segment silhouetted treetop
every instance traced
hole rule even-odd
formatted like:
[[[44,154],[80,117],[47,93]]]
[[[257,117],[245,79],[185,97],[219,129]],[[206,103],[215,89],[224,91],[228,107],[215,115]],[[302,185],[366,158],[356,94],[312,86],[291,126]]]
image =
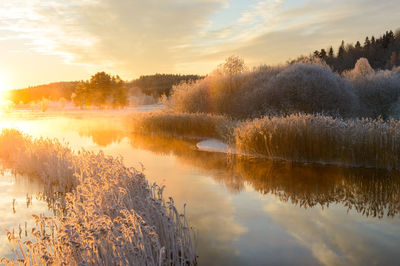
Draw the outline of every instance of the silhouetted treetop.
[[[179,84],[183,82],[194,81],[204,77],[197,75],[191,75],[169,74],[155,74],[153,75],[145,75],[126,84],[130,87],[136,87],[141,89],[144,94],[151,95],[157,98],[161,96],[161,95],[165,95],[169,96],[173,86]]]
[[[367,59],[373,69],[392,69],[393,67],[400,66],[400,30],[397,30],[395,34],[392,30],[386,32],[377,39],[373,36],[369,37],[367,36],[362,45],[360,41],[358,41],[354,44],[346,44],[344,40],[343,40],[340,45],[335,56],[334,50],[331,46],[327,54],[325,49],[315,50],[309,57],[319,58],[324,60],[333,70],[341,73],[342,72],[353,68],[358,59],[363,58]],[[291,63],[299,62],[304,60],[304,56],[290,62]]]

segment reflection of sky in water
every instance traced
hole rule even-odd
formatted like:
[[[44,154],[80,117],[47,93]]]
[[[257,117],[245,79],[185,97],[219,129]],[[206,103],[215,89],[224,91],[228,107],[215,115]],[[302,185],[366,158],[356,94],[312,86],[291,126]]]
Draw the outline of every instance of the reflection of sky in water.
[[[186,203],[190,221],[199,232],[199,249],[200,263],[208,265],[254,265],[277,264],[315,265],[322,264],[332,265],[343,264],[394,264],[400,260],[400,255],[397,251],[400,246],[399,194],[400,182],[398,178],[384,177],[380,173],[369,170],[354,170],[331,167],[316,167],[267,162],[240,162],[221,154],[196,151],[194,142],[133,135],[129,133],[129,121],[119,113],[117,117],[109,114],[101,118],[92,113],[86,119],[79,113],[61,117],[50,117],[39,113],[28,121],[15,115],[12,119],[2,119],[0,127],[15,127],[35,137],[42,136],[63,139],[74,149],[104,150],[107,154],[123,156],[125,164],[141,169],[143,163],[145,173],[150,182],[166,185],[165,196],[172,196],[179,207]],[[10,215],[13,196],[8,185],[2,185],[0,192],[3,196],[1,214]],[[1,227],[10,227],[23,218],[9,220]],[[34,202],[37,207],[39,212],[43,211],[45,203]],[[27,197],[24,191],[21,195],[23,200],[17,199],[19,207]],[[395,217],[386,217],[388,205]],[[1,254],[5,254],[8,246],[1,244]],[[384,218],[373,217],[374,213]]]
[[[21,236],[24,241],[29,239],[25,237],[25,222],[27,222],[27,232],[29,238],[29,233],[34,225],[32,214],[38,214],[51,215],[47,207],[47,203],[36,199],[35,194],[41,191],[40,184],[36,182],[20,176],[15,177],[8,172],[5,172],[0,178],[0,226],[1,229],[5,228],[11,231],[14,229],[15,236],[19,236],[19,224],[22,230]],[[1,233],[0,244],[0,256],[6,256],[11,257],[13,253],[12,247],[6,238],[5,234]],[[27,205],[27,195],[32,196],[32,201]],[[13,208],[13,201],[15,198],[14,211]]]

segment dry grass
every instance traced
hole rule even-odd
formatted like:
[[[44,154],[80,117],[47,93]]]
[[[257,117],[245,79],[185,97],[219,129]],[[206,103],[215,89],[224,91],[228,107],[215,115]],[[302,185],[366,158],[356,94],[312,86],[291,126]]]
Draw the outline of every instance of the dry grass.
[[[203,137],[224,138],[231,127],[233,122],[225,116],[200,113],[182,113],[166,112],[160,111],[162,112],[156,112],[140,114],[135,114],[131,121],[132,126],[134,133],[157,135],[187,137],[192,137],[199,138]]]
[[[150,186],[144,176],[132,168],[125,167],[121,159],[106,156],[101,152],[97,154],[85,151],[76,154],[56,141],[40,139],[34,140],[14,130],[4,130],[0,136],[0,158],[4,160],[11,169],[24,174],[35,175],[46,183],[63,187],[74,186],[72,193],[67,193],[66,200],[66,211],[58,217],[34,217],[37,227],[32,230],[33,242],[27,241],[23,243],[9,231],[6,236],[14,246],[17,258],[13,260],[3,258],[1,263],[12,264],[20,263],[28,265],[56,264],[61,265],[84,265],[88,264],[99,265],[196,265],[196,236],[187,223],[185,214],[178,213],[171,198],[165,203],[162,195],[163,189],[154,184]]]
[[[234,131],[234,141],[237,151],[248,154],[256,154],[273,158],[299,162],[312,162],[334,164],[359,167],[370,167],[400,170],[400,122],[393,120],[389,121],[365,119],[343,119],[320,115],[295,114],[282,117],[266,117],[242,123]]]

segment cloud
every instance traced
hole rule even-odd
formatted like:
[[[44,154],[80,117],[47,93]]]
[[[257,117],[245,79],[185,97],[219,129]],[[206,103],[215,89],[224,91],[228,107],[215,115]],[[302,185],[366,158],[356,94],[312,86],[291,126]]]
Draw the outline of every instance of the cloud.
[[[299,55],[312,53],[315,49],[327,48],[332,45],[336,49],[342,40],[354,43],[358,40],[362,41],[368,35],[382,34],[387,30],[391,29],[395,30],[398,25],[396,14],[400,12],[400,6],[394,1],[377,2],[368,0],[357,0],[349,2],[342,0],[337,1],[325,0],[323,1],[315,1],[297,2],[293,4],[288,4],[289,1],[261,1],[249,11],[244,12],[235,25],[230,26],[229,30],[237,34],[233,42],[227,42],[217,43],[208,50],[200,45],[192,47],[192,62],[206,62],[212,60],[222,60],[230,55],[235,54],[244,57],[247,63],[254,65],[262,63],[274,64],[298,57]],[[246,28],[244,32],[238,31],[239,27]]]
[[[372,218],[368,218],[354,212],[347,213],[343,207],[335,203],[325,210],[318,207],[310,208],[306,211],[298,206],[290,206],[291,203],[276,202],[267,204],[263,209],[277,225],[278,224],[291,235],[303,246],[309,249],[318,261],[324,265],[360,265],[373,264],[390,265],[399,259],[396,246],[392,244],[399,240],[400,234],[394,231],[398,223],[398,219],[386,218],[382,219]]]
[[[225,58],[230,55],[235,54],[242,56],[251,64],[284,62],[288,59],[312,52],[313,50],[339,44],[342,39],[352,42],[363,39],[367,35],[380,34],[389,29],[395,29],[398,25],[397,17],[400,7],[395,0],[382,1],[362,0],[347,1],[343,0],[312,0],[304,1],[280,0],[240,1],[240,3],[229,0],[115,0],[14,0],[0,2],[0,42],[22,42],[28,52],[61,57],[66,63],[94,71],[105,70],[132,78],[142,74],[158,72],[208,73]]]
[[[136,1],[123,0],[119,1],[104,0],[62,1],[36,0],[32,1],[17,1],[0,4],[0,13],[3,18],[0,29],[4,31],[13,32],[13,37],[28,41],[29,47],[36,52],[60,55],[69,63],[97,64],[118,69],[124,69],[129,72],[138,74],[153,71],[155,67],[159,71],[168,71],[174,64],[174,60],[180,50],[175,48],[183,45],[196,35],[207,23],[208,16],[217,9],[226,6],[226,2],[221,0],[193,1],[174,0],[156,1],[158,0]]]

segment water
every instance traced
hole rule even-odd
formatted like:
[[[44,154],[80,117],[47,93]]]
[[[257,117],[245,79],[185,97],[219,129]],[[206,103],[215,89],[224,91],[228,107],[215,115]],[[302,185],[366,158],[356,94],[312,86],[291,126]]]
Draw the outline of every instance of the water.
[[[400,228],[400,179],[397,174],[371,169],[356,169],[313,165],[295,164],[258,159],[242,159],[222,153],[199,151],[195,140],[170,139],[132,134],[126,112],[88,113],[83,112],[47,113],[17,111],[0,118],[0,127],[14,127],[35,137],[46,137],[63,139],[75,150],[81,149],[102,150],[107,154],[123,157],[125,164],[144,170],[148,180],[166,186],[165,196],[172,196],[179,207],[187,202],[187,212],[191,223],[199,232],[199,261],[201,265],[335,265],[342,264],[363,265],[367,264],[392,265],[400,264]],[[5,173],[0,187],[2,226],[18,228],[18,223],[34,213],[50,213],[45,202],[35,200],[30,208],[24,207],[27,192],[33,195],[40,190],[40,183],[34,192],[32,186],[22,186],[24,177],[15,178]],[[0,255],[6,255],[10,253],[5,237],[0,242]],[[16,215],[12,210],[12,202],[15,197],[17,201]],[[17,196],[13,191],[19,191]]]

